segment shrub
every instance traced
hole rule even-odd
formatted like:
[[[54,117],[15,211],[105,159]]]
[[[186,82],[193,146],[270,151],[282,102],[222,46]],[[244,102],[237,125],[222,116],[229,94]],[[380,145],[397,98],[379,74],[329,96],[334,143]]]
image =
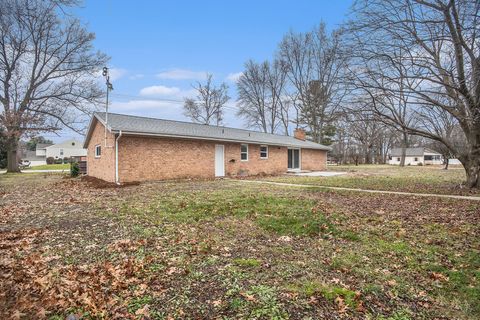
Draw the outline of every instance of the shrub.
[[[63,159],[61,158],[56,158],[58,159],[54,159],[54,164],[63,164]]]
[[[424,163],[420,162],[416,165],[419,166],[423,166],[423,164]]]
[[[70,173],[71,177],[77,177],[79,175],[80,171],[80,170],[79,166],[77,162],[71,162],[70,169]]]
[[[46,163],[50,165],[50,164],[54,164],[55,160],[53,157],[49,157],[46,159]]]
[[[64,156],[63,161],[64,164],[71,163],[72,158],[70,157],[65,157]]]

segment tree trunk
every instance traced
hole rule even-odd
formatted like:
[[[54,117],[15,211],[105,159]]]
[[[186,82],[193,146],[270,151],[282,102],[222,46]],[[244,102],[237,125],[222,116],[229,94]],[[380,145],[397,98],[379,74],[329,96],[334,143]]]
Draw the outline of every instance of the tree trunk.
[[[480,157],[475,155],[476,154],[470,154],[463,157],[458,158],[462,163],[465,169],[466,175],[466,183],[467,187],[472,188],[479,188],[480,186]]]
[[[406,132],[404,131],[403,133],[402,148],[400,164],[400,167],[404,167],[405,165],[406,153],[406,149],[408,145],[408,136]]]
[[[13,138],[9,138],[11,139],[7,139],[7,172],[13,173],[17,173],[20,172],[19,166],[18,165],[17,152],[19,141],[19,139]]]
[[[445,166],[444,169],[447,170],[448,170],[449,164],[449,156],[445,154],[446,155],[442,155],[443,157],[443,161]]]

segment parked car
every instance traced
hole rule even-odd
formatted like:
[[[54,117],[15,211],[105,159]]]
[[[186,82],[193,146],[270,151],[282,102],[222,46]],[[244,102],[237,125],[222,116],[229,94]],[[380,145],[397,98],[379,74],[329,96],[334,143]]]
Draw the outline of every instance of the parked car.
[[[22,170],[30,167],[31,163],[29,160],[23,160],[19,162],[19,169]]]

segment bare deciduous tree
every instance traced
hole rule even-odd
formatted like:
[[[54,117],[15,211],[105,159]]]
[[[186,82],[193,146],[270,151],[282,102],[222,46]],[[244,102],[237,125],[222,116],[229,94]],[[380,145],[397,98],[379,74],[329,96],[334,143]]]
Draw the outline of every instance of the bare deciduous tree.
[[[310,32],[297,34],[291,32],[285,36],[279,47],[279,58],[287,72],[287,76],[296,92],[295,105],[298,109],[299,120],[297,119],[298,124],[306,125],[313,140],[320,143],[324,142],[326,126],[332,123],[338,115],[338,111],[346,92],[345,86],[341,85],[342,74],[346,61],[345,56],[340,53],[340,38],[341,32],[336,31],[329,35],[326,31],[325,24],[321,23],[319,27]]]
[[[36,134],[40,132],[57,131],[65,127],[79,131],[85,123],[79,121],[79,114],[88,114],[103,94],[99,88],[95,76],[99,70],[108,60],[104,54],[93,52],[94,34],[87,31],[78,20],[65,12],[64,5],[76,4],[76,1],[22,0],[5,0],[0,3],[0,125],[4,130],[7,143],[8,165],[6,169],[10,172],[18,172],[17,150],[21,137],[27,134]]]
[[[480,187],[480,43],[479,39],[480,25],[480,3],[475,0],[360,0],[354,8],[355,20],[350,23],[348,32],[357,63],[356,76],[356,88],[370,94],[374,108],[384,121],[390,122],[412,134],[418,135],[441,143],[458,156],[465,168],[468,187]],[[398,99],[402,94],[408,97],[408,103],[414,111],[415,117],[422,120],[420,125],[413,126],[407,123],[403,123],[386,110],[390,98]],[[466,143],[465,147],[460,147],[445,135],[440,134],[435,128],[438,114],[444,112],[450,114],[463,132]],[[402,78],[394,72],[402,69]]]
[[[245,119],[247,126],[260,129],[264,132],[274,133],[280,125],[284,128],[284,132],[288,134],[289,116],[289,108],[290,104],[284,94],[286,78],[286,74],[278,61],[271,63],[267,61],[260,64],[250,60],[245,65],[245,69],[238,81],[237,85],[239,110],[236,114]]]
[[[184,107],[184,115],[191,119],[192,121],[203,124],[211,124],[220,125],[223,120],[223,109],[230,98],[228,95],[228,86],[224,83],[217,87],[213,83],[213,76],[208,73],[205,85],[197,81],[197,85],[192,87],[197,91],[196,99],[185,98]]]

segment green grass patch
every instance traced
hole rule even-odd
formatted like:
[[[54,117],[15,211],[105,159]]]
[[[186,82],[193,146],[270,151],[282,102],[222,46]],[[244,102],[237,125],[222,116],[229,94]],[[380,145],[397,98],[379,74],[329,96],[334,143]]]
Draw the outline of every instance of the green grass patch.
[[[356,233],[350,230],[343,230],[345,231],[340,231],[339,234],[340,237],[346,240],[353,241],[360,241],[361,239],[361,237]]]
[[[374,318],[377,320],[409,320],[414,319],[411,317],[411,313],[407,310],[405,309],[401,309],[394,312],[394,313],[387,317],[381,316]]]
[[[35,166],[24,169],[25,170],[70,170],[70,164],[66,163],[68,164],[50,164]]]
[[[316,281],[305,281],[298,284],[287,286],[287,289],[291,291],[296,292],[307,297],[310,297],[315,295],[319,295],[332,302],[334,302],[338,297],[342,298],[347,306],[351,308],[355,308],[359,302],[357,298],[357,293],[349,289],[343,287],[331,285],[327,285]]]
[[[135,315],[136,312],[141,309],[147,305],[150,307],[148,311],[149,315],[148,319],[156,320],[165,319],[165,316],[159,311],[154,308],[155,303],[155,299],[149,295],[144,295],[146,296],[137,297],[130,300],[127,305],[127,309],[130,314]],[[141,315],[137,315],[136,318],[139,319],[145,319],[145,317]]]
[[[240,297],[233,298],[230,303],[230,307],[236,310],[239,313],[236,315],[245,315],[249,319],[268,319],[281,320],[289,318],[288,313],[283,309],[283,305],[277,300],[277,293],[275,289],[264,285],[252,286],[249,290],[241,293]]]
[[[238,266],[243,267],[258,267],[261,265],[261,261],[257,259],[253,258],[249,258],[245,259],[242,258],[238,258],[233,260],[233,263]]]
[[[121,214],[132,214],[152,222],[161,223],[166,221],[184,223],[194,223],[229,216],[252,219],[257,225],[268,231],[283,235],[323,235],[335,233],[335,228],[323,214],[312,210],[315,204],[313,200],[265,194],[259,194],[240,192],[210,192],[180,193],[172,197],[160,197],[146,204],[139,205],[125,202],[121,209]]]
[[[281,235],[306,235],[331,234],[335,229],[334,227],[328,220],[321,216],[312,216],[308,215],[300,216],[284,215],[286,216],[277,216],[261,217],[257,219],[257,223],[263,228],[268,231],[274,232]]]

